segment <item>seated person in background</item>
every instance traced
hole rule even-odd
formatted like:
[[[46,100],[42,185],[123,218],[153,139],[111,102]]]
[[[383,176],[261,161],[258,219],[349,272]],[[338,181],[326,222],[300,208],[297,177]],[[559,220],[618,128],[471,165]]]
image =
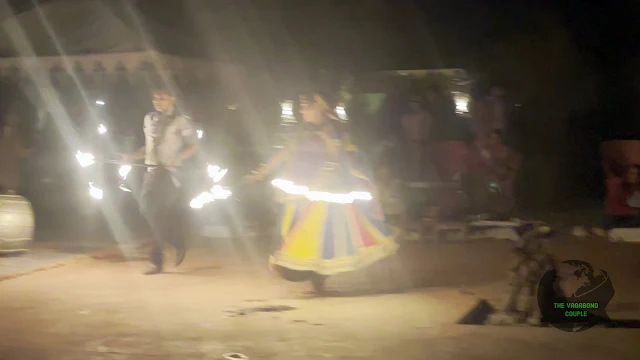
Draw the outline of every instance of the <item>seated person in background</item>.
[[[640,227],[640,183],[639,170],[637,165],[627,166],[623,173],[622,177],[612,176],[607,181],[606,211],[608,215],[605,225],[605,229],[609,230],[613,228],[625,228]]]
[[[392,173],[391,167],[391,160],[387,155],[385,158],[379,159],[375,167],[375,177],[379,192],[381,205],[384,212],[387,223],[395,227],[401,228],[405,227],[407,221],[406,214],[407,210],[403,193],[403,188],[404,184]]]
[[[501,130],[494,130],[488,140],[487,145],[487,150],[489,153],[489,178],[492,183],[498,186],[501,194],[499,204],[493,204],[499,213],[509,213],[515,208],[514,185],[515,181],[520,164],[520,156],[511,148],[505,144],[503,134]]]
[[[391,218],[395,218],[403,224],[397,224],[407,230],[414,230],[422,218],[433,214],[435,206],[433,192],[424,188],[408,186],[412,183],[421,183],[437,181],[437,175],[429,159],[427,149],[429,132],[432,122],[431,117],[419,99],[413,99],[409,102],[407,110],[401,118],[401,127],[398,135],[382,151],[378,158],[377,175],[385,214]],[[414,231],[411,236],[417,236]]]

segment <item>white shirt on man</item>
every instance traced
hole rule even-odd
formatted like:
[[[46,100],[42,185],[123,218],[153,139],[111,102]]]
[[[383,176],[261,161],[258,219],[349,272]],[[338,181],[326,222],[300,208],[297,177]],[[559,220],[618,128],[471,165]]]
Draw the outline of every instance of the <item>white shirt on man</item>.
[[[176,166],[178,157],[185,146],[193,144],[195,140],[195,132],[191,117],[180,115],[165,114],[157,112],[151,112],[145,116],[144,123],[145,145],[145,164],[150,165],[160,165],[168,167]]]

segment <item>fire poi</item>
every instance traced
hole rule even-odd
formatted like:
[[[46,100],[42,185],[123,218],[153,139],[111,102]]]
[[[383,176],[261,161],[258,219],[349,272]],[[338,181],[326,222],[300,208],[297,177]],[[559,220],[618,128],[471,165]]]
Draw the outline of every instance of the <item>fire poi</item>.
[[[228,172],[228,169],[215,165],[207,164],[202,173],[206,173],[212,182],[211,186],[208,191],[204,191],[192,199],[189,204],[192,209],[200,209],[209,203],[218,200],[225,200],[232,196],[232,191],[227,188],[220,185],[220,183]],[[98,159],[90,152],[86,152],[78,150],[75,155],[77,161],[81,168],[85,169],[89,169],[98,163],[110,165],[115,165],[110,171],[114,171],[116,166],[119,179],[119,183],[118,188],[122,191],[131,193],[132,191],[127,181],[129,175],[134,168],[145,168],[149,166],[141,164],[131,164],[116,160],[102,159]],[[97,200],[103,200],[105,193],[101,178],[90,172],[85,173],[90,180],[88,183],[88,195]],[[106,125],[100,124],[97,129],[98,133],[103,134],[107,132]],[[198,138],[202,139],[203,135],[203,131],[198,129]]]

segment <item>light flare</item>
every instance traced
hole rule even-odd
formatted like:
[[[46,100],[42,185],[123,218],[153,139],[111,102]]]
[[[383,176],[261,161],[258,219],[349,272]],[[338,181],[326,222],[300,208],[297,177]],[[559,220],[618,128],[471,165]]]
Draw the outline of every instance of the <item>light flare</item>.
[[[217,183],[221,181],[223,177],[227,174],[228,170],[229,169],[223,169],[216,165],[208,165],[207,168],[208,175],[213,179],[214,183]]]
[[[209,192],[203,192],[195,198],[191,200],[190,205],[191,208],[197,209],[201,209],[204,205],[213,201],[214,201],[213,195]]]
[[[460,99],[456,101],[456,111],[459,113],[466,113],[469,111],[468,108],[468,101],[464,99]]]
[[[122,179],[125,180],[132,169],[132,166],[130,165],[121,165],[119,169],[119,174]]]
[[[84,153],[80,151],[78,151],[75,156],[81,167],[85,168],[86,167],[93,165],[95,162],[95,157],[90,153]]]
[[[281,103],[282,112],[281,113],[281,117],[286,120],[290,121],[294,120],[293,103],[292,101],[288,100]]]
[[[103,190],[94,186],[92,182],[90,182],[89,185],[89,195],[95,199],[99,200],[103,199],[103,194],[104,196]]]
[[[233,193],[229,190],[224,188],[219,185],[214,185],[210,191],[202,193],[193,199],[192,199],[190,203],[190,207],[194,209],[201,209],[203,206],[216,200],[225,200],[229,198]]]
[[[210,192],[215,200],[224,200],[228,198],[233,194],[230,190],[222,188],[220,185],[214,185],[210,191]]]
[[[352,191],[348,193],[334,193],[323,191],[318,191],[310,190],[309,187],[297,185],[291,181],[280,179],[274,179],[271,183],[272,185],[288,194],[293,195],[303,196],[312,201],[319,201],[332,203],[347,204],[353,203],[355,201],[369,201],[373,199],[372,195],[368,192],[358,191]]]
[[[456,113],[463,115],[469,113],[469,103],[470,99],[468,95],[464,93],[460,92],[453,92],[453,96],[456,108]]]
[[[348,119],[346,111],[344,107],[342,106],[337,106],[335,110],[337,115],[339,119],[343,121],[347,121]]]

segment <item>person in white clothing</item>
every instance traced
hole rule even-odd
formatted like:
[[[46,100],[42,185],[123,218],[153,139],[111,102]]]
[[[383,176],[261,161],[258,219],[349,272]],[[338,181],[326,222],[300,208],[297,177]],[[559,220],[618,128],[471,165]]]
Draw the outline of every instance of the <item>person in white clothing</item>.
[[[146,115],[144,121],[145,145],[133,154],[125,155],[125,160],[130,162],[144,158],[148,169],[144,179],[141,197],[141,210],[152,230],[152,246],[150,257],[153,267],[145,273],[149,275],[161,273],[163,269],[163,248],[166,243],[172,244],[176,249],[176,266],[180,265],[184,259],[186,252],[186,228],[183,223],[175,224],[183,218],[180,213],[181,207],[181,185],[177,177],[176,169],[186,160],[194,155],[196,151],[195,140],[195,131],[192,121],[189,117],[178,114],[175,105],[176,98],[167,88],[161,88],[153,91],[153,105],[156,111]]]

